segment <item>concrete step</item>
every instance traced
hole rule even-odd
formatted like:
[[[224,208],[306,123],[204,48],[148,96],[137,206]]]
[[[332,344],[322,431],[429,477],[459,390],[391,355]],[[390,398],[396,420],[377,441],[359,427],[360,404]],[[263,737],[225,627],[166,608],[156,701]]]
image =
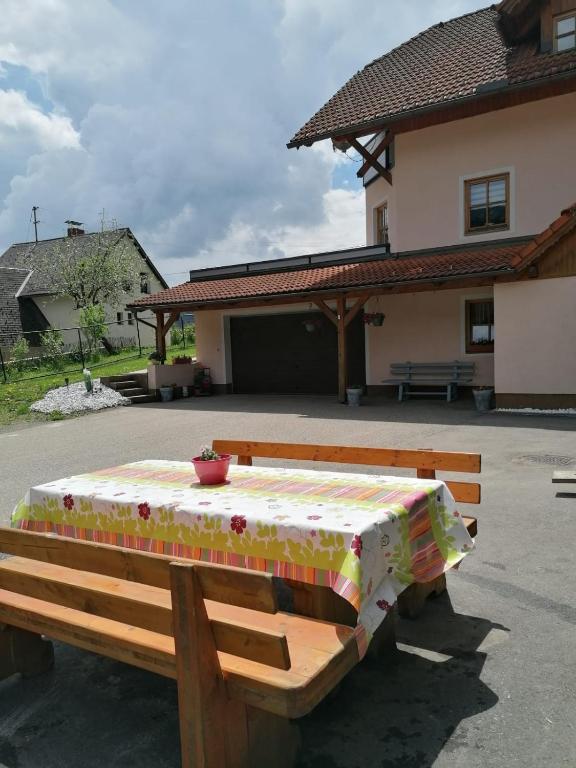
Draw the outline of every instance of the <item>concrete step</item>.
[[[125,388],[117,391],[124,397],[131,398],[134,396],[148,394],[148,390],[142,387],[134,386],[135,387]]]
[[[128,373],[126,374],[119,374],[106,377],[110,383],[116,383],[130,381],[134,381],[133,377],[133,373]]]
[[[129,397],[129,398],[133,404],[137,404],[151,402],[155,402],[157,398],[152,394],[137,394]]]
[[[111,388],[118,392],[122,392],[128,389],[136,388],[142,386],[135,380],[129,380],[122,382],[111,382]]]

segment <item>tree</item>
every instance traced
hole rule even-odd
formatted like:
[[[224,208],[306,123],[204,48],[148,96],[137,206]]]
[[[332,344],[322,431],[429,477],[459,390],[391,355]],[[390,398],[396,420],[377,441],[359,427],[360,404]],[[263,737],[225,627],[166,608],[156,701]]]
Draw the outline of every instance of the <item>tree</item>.
[[[56,246],[48,251],[42,261],[41,269],[47,277],[53,290],[58,294],[72,298],[77,309],[104,303],[114,306],[125,302],[125,296],[134,292],[139,284],[140,260],[126,231],[122,230],[111,230],[83,236],[66,238]]]

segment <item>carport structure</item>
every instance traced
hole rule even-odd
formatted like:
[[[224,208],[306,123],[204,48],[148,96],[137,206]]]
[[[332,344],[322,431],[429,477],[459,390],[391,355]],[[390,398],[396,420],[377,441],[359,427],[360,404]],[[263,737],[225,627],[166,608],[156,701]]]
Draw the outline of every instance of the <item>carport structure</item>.
[[[385,246],[376,246],[191,271],[189,282],[138,299],[127,308],[132,312],[153,311],[156,317],[156,344],[159,354],[166,355],[166,334],[182,312],[190,312],[196,315],[198,355],[204,364],[211,362],[210,348],[218,346],[218,354],[227,361],[227,372],[220,384],[235,392],[243,391],[234,381],[239,371],[230,326],[239,327],[238,318],[260,318],[259,328],[273,334],[272,315],[302,312],[299,327],[323,323],[333,330],[308,356],[316,361],[308,375],[313,378],[328,367],[319,354],[326,347],[334,350],[333,388],[321,390],[337,392],[339,401],[346,402],[346,388],[351,378],[350,364],[364,366],[364,377],[377,350],[363,350],[364,332],[363,320],[373,312],[377,301],[382,300],[384,310],[394,302],[398,309],[393,323],[387,321],[387,344],[396,337],[419,341],[421,350],[439,359],[438,340],[450,333],[458,340],[462,333],[462,316],[456,310],[449,318],[444,310],[447,300],[465,305],[464,299],[477,292],[493,301],[498,287],[513,283],[525,284],[571,271],[572,248],[557,248],[574,229],[576,208],[569,208],[549,229],[537,236],[391,254]],[[277,352],[285,347],[286,366],[297,364],[301,347],[289,347],[290,325],[284,325],[281,338],[271,339],[267,348],[262,347],[250,365],[262,369],[279,364],[280,353],[267,363],[267,350]],[[417,318],[411,313],[421,295],[435,294]],[[454,343],[446,354],[451,361],[460,356],[460,341]],[[402,359],[418,360],[412,349],[401,347]],[[312,309],[319,320],[310,322],[304,313]],[[379,382],[386,376],[388,370],[381,370]]]

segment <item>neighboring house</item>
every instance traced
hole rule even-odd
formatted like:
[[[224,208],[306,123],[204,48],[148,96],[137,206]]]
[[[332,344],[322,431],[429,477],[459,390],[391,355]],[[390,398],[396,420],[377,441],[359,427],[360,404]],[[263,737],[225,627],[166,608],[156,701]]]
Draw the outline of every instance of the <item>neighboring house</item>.
[[[288,147],[302,147],[330,137],[337,149],[355,148],[365,160],[358,173],[366,185],[366,248],[193,272],[186,284],[136,302],[155,311],[161,328],[165,312],[190,311],[196,314],[198,356],[223,388],[234,391],[336,391],[342,401],[346,382],[365,383],[372,392],[383,391],[392,361],[443,362],[459,359],[475,363],[475,385],[495,385],[498,406],[576,407],[576,0],[508,0],[435,26],[366,66],[346,83],[293,138]],[[386,315],[382,327],[362,326],[361,313]]]
[[[69,247],[73,256],[79,258],[95,246],[97,238],[118,242],[123,241],[125,247],[132,248],[140,264],[140,274],[138,291],[132,298],[145,294],[151,294],[168,286],[130,230],[125,228],[107,232],[86,234],[82,229],[69,227],[66,238],[57,238],[13,245],[0,256],[0,347],[4,355],[8,357],[10,348],[23,334],[33,348],[39,345],[39,333],[50,328],[61,329],[70,329],[80,325],[79,312],[71,298],[54,294],[49,277],[42,268],[51,253],[64,246]],[[137,343],[137,334],[134,312],[126,312],[124,306],[112,307],[105,305],[106,321],[114,324],[108,326],[106,336],[113,343]],[[140,324],[141,343],[149,345],[154,343],[154,332],[149,325]],[[76,331],[63,331],[63,337],[66,344],[77,344],[78,336]],[[148,312],[139,316],[149,321],[155,319]]]

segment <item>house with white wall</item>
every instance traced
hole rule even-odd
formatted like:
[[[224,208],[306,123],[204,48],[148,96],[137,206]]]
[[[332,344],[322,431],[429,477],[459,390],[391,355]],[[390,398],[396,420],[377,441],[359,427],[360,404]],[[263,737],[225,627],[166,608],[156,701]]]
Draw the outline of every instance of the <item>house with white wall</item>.
[[[80,325],[80,313],[72,298],[56,294],[46,266],[52,255],[65,249],[70,258],[78,259],[97,248],[112,249],[119,248],[138,265],[139,274],[135,292],[129,292],[125,297],[130,300],[167,288],[167,284],[129,228],[123,228],[88,234],[76,226],[69,226],[65,237],[14,244],[0,256],[0,347],[5,357],[9,357],[10,347],[24,335],[32,348],[39,343],[37,333],[50,329],[72,329],[61,331],[65,344],[76,345],[78,341],[76,327]],[[143,346],[154,344],[154,332],[150,325],[141,324],[137,330],[134,313],[126,311],[123,301],[119,306],[104,305],[107,325],[106,337],[112,345],[136,345],[139,332]],[[152,313],[142,313],[142,319],[154,320]]]
[[[363,248],[195,271],[186,284],[138,300],[134,306],[156,312],[158,346],[163,347],[164,329],[179,310],[196,314],[198,355],[222,390],[238,392],[337,392],[343,400],[346,383],[361,383],[374,393],[385,392],[392,362],[474,362],[474,385],[494,386],[498,406],[568,407],[576,405],[576,0],[505,0],[501,3],[437,25],[370,63],[350,79],[294,136],[287,147],[299,149],[330,138],[336,150],[356,150],[364,161],[358,172],[365,186],[367,246]],[[385,316],[381,326],[370,323],[374,315]]]

